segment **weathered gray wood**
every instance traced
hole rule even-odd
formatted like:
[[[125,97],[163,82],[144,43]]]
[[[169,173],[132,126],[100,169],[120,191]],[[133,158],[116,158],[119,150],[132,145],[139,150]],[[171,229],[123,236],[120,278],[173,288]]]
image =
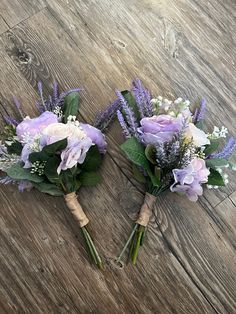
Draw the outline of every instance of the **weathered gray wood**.
[[[0,16],[0,35],[6,31],[6,29],[7,31],[9,27],[8,26],[4,19],[3,19],[1,15]]]
[[[150,225],[147,239],[136,270],[129,266],[122,271],[113,268],[109,258],[115,256],[130,231],[131,221],[142,202],[143,188],[130,178],[130,165],[116,146],[123,141],[116,122],[109,136],[109,152],[103,166],[103,183],[94,189],[84,189],[79,192],[81,203],[88,212],[92,222],[91,228],[96,236],[99,251],[107,258],[106,272],[100,272],[89,266],[77,226],[61,201],[36,192],[19,194],[14,187],[0,187],[0,197],[3,208],[1,216],[1,286],[0,307],[7,313],[16,312],[109,313],[113,311],[120,313],[232,313],[236,311],[235,283],[236,279],[235,228],[234,220],[235,206],[234,195],[236,183],[231,174],[231,185],[220,192],[209,191],[199,204],[193,204],[175,195],[162,196]],[[194,101],[201,95],[207,96],[210,126],[223,122],[235,135],[233,123],[235,116],[235,94],[234,35],[235,5],[232,0],[222,4],[215,0],[208,1],[207,6],[201,1],[131,1],[128,6],[126,1],[63,1],[47,1],[48,8],[33,16],[1,36],[0,53],[0,69],[1,103],[8,103],[7,112],[16,113],[10,102],[11,95],[20,95],[24,103],[24,111],[34,115],[35,92],[31,86],[35,87],[37,80],[42,80],[47,89],[55,78],[65,88],[84,85],[85,89],[81,112],[85,120],[91,122],[97,110],[105,107],[108,102],[113,100],[115,88],[126,89],[135,76],[142,77],[149,88],[168,97],[183,95]],[[1,113],[5,112],[6,106],[1,106]]]
[[[18,24],[32,15],[44,8],[45,6],[44,0],[9,0],[11,1],[5,0],[1,0],[0,3],[0,14],[4,19],[8,26],[12,27]]]

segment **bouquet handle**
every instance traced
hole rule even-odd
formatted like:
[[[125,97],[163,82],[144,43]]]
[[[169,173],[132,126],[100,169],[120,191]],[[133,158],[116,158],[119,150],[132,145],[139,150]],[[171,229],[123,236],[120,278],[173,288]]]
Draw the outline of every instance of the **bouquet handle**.
[[[102,267],[102,261],[98,253],[91,236],[86,226],[89,222],[88,218],[84,212],[80,204],[77,199],[77,196],[75,192],[71,192],[73,193],[65,194],[64,196],[67,206],[70,210],[75,219],[79,223],[81,230],[83,236],[87,247],[88,252],[92,260],[97,266],[97,267],[101,269]]]
[[[138,218],[136,221],[136,223],[140,225],[145,227],[148,225],[150,218],[152,214],[152,210],[157,198],[157,197],[151,194],[146,192],[143,204],[141,208],[139,213]]]
[[[129,253],[129,257],[134,265],[136,264],[137,259],[140,247],[141,247],[143,243],[147,225],[148,225],[150,218],[152,214],[153,207],[156,201],[157,197],[147,192],[146,192],[143,204],[139,212],[139,214],[135,224],[129,237],[119,256],[115,261],[119,264],[123,255],[128,247],[129,246],[130,246]]]

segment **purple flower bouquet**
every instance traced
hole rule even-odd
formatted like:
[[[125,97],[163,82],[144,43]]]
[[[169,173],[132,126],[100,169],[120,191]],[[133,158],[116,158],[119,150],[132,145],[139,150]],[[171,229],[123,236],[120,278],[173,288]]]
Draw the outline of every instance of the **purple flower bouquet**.
[[[232,154],[236,146],[236,139],[230,138],[225,146],[219,150],[223,140],[228,132],[225,127],[219,128],[215,126],[212,133],[203,132],[206,101],[202,101],[201,106],[191,113],[189,101],[179,98],[172,102],[159,96],[159,97],[152,99],[148,90],[143,87],[140,80],[134,80],[132,86],[132,91],[117,92],[120,109],[116,112],[126,140],[120,147],[132,164],[134,177],[139,181],[146,184],[146,192],[144,201],[133,229],[122,251],[116,261],[120,263],[123,255],[129,246],[129,257],[135,265],[139,250],[143,243],[146,229],[157,197],[163,192],[167,190],[185,195],[192,201],[196,202],[199,196],[203,195],[203,184],[209,188],[215,188],[225,185],[228,181],[228,175],[223,172],[223,168],[231,166],[235,171],[235,165],[229,158]]]
[[[0,143],[0,170],[6,173],[5,177],[1,179],[1,183],[17,183],[20,190],[35,188],[42,192],[55,196],[63,196],[68,207],[79,224],[89,252],[93,262],[100,268],[102,267],[102,261],[96,249],[87,227],[89,220],[77,200],[76,193],[81,186],[88,186],[97,184],[100,180],[97,171],[102,161],[102,157],[106,150],[107,145],[103,133],[97,128],[88,124],[81,123],[76,119],[79,109],[79,89],[71,90],[65,93],[59,95],[57,84],[54,84],[53,95],[46,100],[43,96],[41,83],[38,84],[41,101],[37,105],[40,112],[39,116],[35,118],[30,118],[23,113],[19,103],[15,98],[15,103],[18,110],[20,122],[10,117],[4,117],[7,124],[2,135]]]

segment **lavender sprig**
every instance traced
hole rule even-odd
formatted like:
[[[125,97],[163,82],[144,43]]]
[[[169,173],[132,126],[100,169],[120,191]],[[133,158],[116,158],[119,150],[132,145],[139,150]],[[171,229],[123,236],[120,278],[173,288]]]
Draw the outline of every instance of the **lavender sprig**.
[[[13,118],[9,116],[4,116],[4,119],[7,124],[16,126],[20,123],[18,121]]]
[[[102,111],[97,115],[93,124],[95,127],[101,130],[105,130],[115,117],[116,115],[117,109],[118,111],[121,105],[119,100],[117,100],[114,102],[105,109],[107,110]]]
[[[220,158],[227,159],[233,152],[236,148],[236,141],[232,136],[228,141],[224,147],[221,152],[217,153],[212,155],[212,158]]]
[[[117,117],[120,124],[122,128],[123,132],[123,134],[126,139],[131,137],[131,135],[128,127],[121,112],[120,111],[119,109],[117,112]]]
[[[120,91],[116,91],[116,93],[123,109],[125,113],[127,122],[128,122],[130,130],[130,131],[134,136],[137,132],[137,123],[134,112],[133,111],[129,106],[127,102],[123,96]]]
[[[204,99],[203,98],[201,104],[199,109],[198,107],[195,111],[193,118],[194,123],[196,123],[204,120],[205,116],[206,108],[206,100]]]
[[[133,88],[132,88],[135,98],[140,114],[142,118],[146,116],[152,116],[153,114],[153,107],[151,103],[151,96],[149,91],[143,87],[142,83],[140,79],[135,79],[132,83]]]

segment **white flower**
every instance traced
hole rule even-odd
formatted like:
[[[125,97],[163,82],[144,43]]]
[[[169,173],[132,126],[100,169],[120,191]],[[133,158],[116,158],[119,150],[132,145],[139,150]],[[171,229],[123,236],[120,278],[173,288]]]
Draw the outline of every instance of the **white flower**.
[[[48,144],[61,140],[65,138],[72,139],[81,139],[81,140],[87,137],[85,132],[81,128],[77,126],[73,123],[66,123],[68,124],[60,123],[54,123],[49,125],[42,131],[42,135],[44,135],[47,139],[47,144]]]
[[[179,97],[180,98],[177,98],[174,102],[174,104],[178,104],[182,102],[183,100],[183,99]]]
[[[209,136],[214,139],[221,138],[225,138],[227,133],[228,133],[228,129],[226,127],[222,126],[221,129],[219,127],[215,126],[214,127],[212,134]]]
[[[194,145],[195,145],[198,147],[204,146],[210,144],[210,140],[208,138],[206,133],[198,128],[192,123],[189,123],[185,133],[186,138],[191,139],[192,139]]]

